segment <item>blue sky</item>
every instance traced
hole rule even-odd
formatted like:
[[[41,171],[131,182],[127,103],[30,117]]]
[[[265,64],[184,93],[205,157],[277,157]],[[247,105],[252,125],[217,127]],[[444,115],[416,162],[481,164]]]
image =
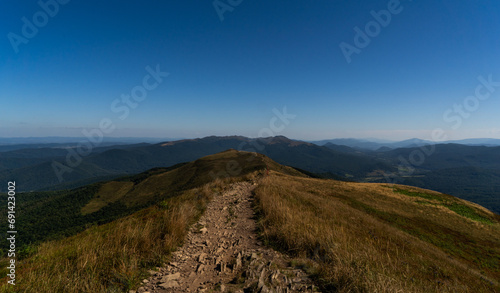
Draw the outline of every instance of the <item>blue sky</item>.
[[[0,86],[1,92],[0,137],[53,136],[82,136],[82,130],[99,129],[100,120],[111,121],[113,128],[107,136],[176,137],[180,138],[235,134],[253,137],[269,133],[307,140],[346,137],[373,137],[398,140],[415,137],[431,139],[433,129],[441,128],[448,139],[480,137],[500,138],[500,76],[500,2],[491,0],[465,1],[395,1],[297,1],[227,0],[205,1],[95,1],[42,0],[53,16],[48,15],[36,1],[8,1],[2,4],[0,15]],[[146,97],[125,112],[115,110],[126,105],[120,99],[142,85],[149,67],[168,73],[154,89],[146,91]],[[370,43],[351,55],[349,63],[341,49],[342,42],[355,47],[356,26],[365,34],[368,25]],[[484,86],[479,92],[490,96],[481,100],[474,95],[481,78],[491,81],[490,90]],[[293,118],[284,123],[276,118],[276,109],[282,112],[284,108]],[[23,16],[39,31],[35,33],[24,27]],[[384,25],[377,21],[372,11],[380,15]],[[462,107],[460,113],[454,105]]]

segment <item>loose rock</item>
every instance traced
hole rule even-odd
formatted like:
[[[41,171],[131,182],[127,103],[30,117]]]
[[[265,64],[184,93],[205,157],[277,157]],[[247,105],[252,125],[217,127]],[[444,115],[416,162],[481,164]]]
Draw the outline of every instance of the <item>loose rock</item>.
[[[313,288],[312,282],[303,271],[288,267],[288,259],[279,253],[262,245],[257,239],[256,226],[252,204],[252,191],[257,185],[256,183],[238,182],[233,184],[221,195],[216,194],[208,205],[204,214],[188,233],[185,244],[172,254],[171,261],[158,271],[149,271],[151,277],[138,289],[138,293],[153,292],[232,292],[239,293],[248,292],[259,289],[255,292],[274,292],[278,293],[293,292],[320,292]]]

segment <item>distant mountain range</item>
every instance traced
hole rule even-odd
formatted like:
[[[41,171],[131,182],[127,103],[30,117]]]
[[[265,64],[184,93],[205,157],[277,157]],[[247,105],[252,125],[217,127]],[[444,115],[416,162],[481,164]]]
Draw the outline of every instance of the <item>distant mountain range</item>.
[[[0,180],[19,180],[18,188],[25,191],[36,190],[50,190],[75,187],[104,179],[130,174],[135,174],[156,167],[167,167],[178,163],[190,161],[208,155],[231,149],[259,152],[272,158],[282,164],[288,165],[333,178],[351,178],[355,180],[363,180],[369,173],[381,170],[388,172],[394,172],[395,168],[375,158],[363,155],[345,153],[310,143],[292,140],[284,137],[253,139],[239,136],[219,137],[212,136],[198,139],[190,139],[154,144],[144,144],[97,148],[89,155],[83,158],[80,164],[63,175],[64,182],[60,182],[54,170],[54,162],[67,167],[66,157],[69,150],[48,148],[40,149],[27,149],[0,153]]]
[[[364,150],[380,150],[382,151],[390,149],[402,148],[417,147],[432,144],[446,144],[451,143],[475,146],[500,146],[500,139],[482,138],[458,140],[443,141],[437,142],[428,140],[424,140],[416,138],[400,141],[382,141],[374,139],[365,139],[343,138],[333,139],[326,140],[312,141],[310,142],[322,146],[329,143],[337,145],[341,145]]]
[[[121,176],[135,174],[157,167],[168,167],[180,163],[192,161],[204,156],[231,149],[261,153],[281,164],[293,167],[311,176],[337,179],[347,181],[374,182],[392,182],[432,189],[466,199],[480,204],[500,214],[500,146],[481,146],[452,143],[434,145],[434,152],[429,155],[422,151],[422,146],[429,148],[427,141],[416,139],[390,143],[362,141],[351,139],[323,141],[324,145],[290,139],[280,136],[265,138],[250,138],[239,136],[211,137],[179,140],[152,144],[148,143],[132,144],[108,145],[95,148],[90,155],[86,156],[75,166],[68,166],[67,157],[73,146],[60,147],[26,148],[0,152],[0,182],[17,181],[18,191],[51,190],[69,189],[100,181],[107,180]],[[469,144],[488,143],[492,145],[498,140],[465,140]],[[66,166],[60,181],[54,168],[55,165]],[[6,186],[0,186],[0,191],[5,191]]]
[[[0,138],[0,153],[18,150],[31,149],[64,149],[77,147],[79,143],[83,143],[88,142],[88,139],[84,137],[28,137],[22,138]],[[129,145],[146,143],[150,144],[175,140],[173,139],[148,138],[122,137],[117,138],[111,137],[105,137],[99,144],[97,148],[102,150],[105,147],[116,147],[121,145],[125,146]]]
[[[73,145],[79,142],[88,140],[84,137],[59,137],[55,136],[53,137],[12,137],[10,138],[0,137],[0,146],[14,146],[16,145],[21,146],[26,145],[27,147],[34,148],[39,146],[43,147],[43,146],[47,147],[50,145],[56,146],[59,145]],[[104,137],[103,142],[99,145],[122,144],[147,143],[159,143],[157,142],[176,140],[171,138],[160,138],[138,137]]]

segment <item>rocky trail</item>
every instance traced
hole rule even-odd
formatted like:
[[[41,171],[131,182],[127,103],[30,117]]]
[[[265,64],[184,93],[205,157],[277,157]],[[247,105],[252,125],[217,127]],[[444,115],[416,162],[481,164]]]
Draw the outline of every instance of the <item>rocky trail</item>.
[[[155,271],[150,271],[151,277],[143,281],[143,285],[137,291],[138,293],[155,292],[274,292],[319,292],[302,270],[290,267],[286,257],[278,252],[266,247],[257,239],[256,226],[252,204],[253,199],[252,190],[256,187],[256,183],[240,182],[231,185],[230,189],[219,195],[215,195],[199,221],[191,227],[183,246],[173,253],[172,259],[169,263]]]

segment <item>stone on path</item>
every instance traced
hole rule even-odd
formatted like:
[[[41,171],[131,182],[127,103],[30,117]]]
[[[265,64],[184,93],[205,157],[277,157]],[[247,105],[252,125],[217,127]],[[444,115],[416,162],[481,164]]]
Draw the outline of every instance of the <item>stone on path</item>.
[[[187,235],[184,245],[173,252],[169,263],[155,271],[148,271],[151,276],[143,282],[137,293],[207,292],[233,292],[237,293],[250,292],[274,292],[278,293],[316,292],[310,280],[304,272],[294,268],[288,267],[289,261],[285,256],[260,244],[256,233],[257,227],[254,216],[252,191],[258,184],[247,182],[237,182],[229,185],[222,195],[215,194],[197,223],[193,225]]]

